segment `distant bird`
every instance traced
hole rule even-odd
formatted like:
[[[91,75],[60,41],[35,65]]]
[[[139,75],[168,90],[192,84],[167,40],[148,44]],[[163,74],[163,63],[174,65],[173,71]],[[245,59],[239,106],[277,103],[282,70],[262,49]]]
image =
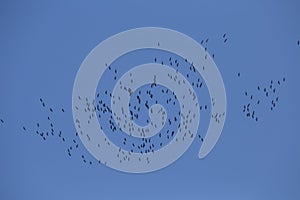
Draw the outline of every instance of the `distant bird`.
[[[2,119],[0,119],[1,123],[4,123],[4,120]]]
[[[224,33],[223,36],[224,39],[226,37],[226,33]]]
[[[66,112],[65,111],[62,107],[62,112]]]
[[[300,44],[300,40],[298,40],[297,43],[298,47]]]
[[[224,41],[225,44],[227,41],[227,37]]]
[[[240,77],[240,72],[238,72],[238,77]]]

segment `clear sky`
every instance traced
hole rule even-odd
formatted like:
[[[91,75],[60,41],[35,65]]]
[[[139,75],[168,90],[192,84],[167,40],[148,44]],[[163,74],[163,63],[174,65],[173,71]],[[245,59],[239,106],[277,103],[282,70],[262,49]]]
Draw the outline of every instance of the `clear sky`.
[[[270,199],[300,199],[300,137],[297,125],[299,121],[299,88],[300,46],[296,44],[300,39],[300,2],[295,0],[281,1],[214,1],[135,1],[18,1],[12,0],[0,2],[0,109],[0,127],[0,199],[20,199],[24,200],[43,199],[141,199]],[[225,125],[221,137],[212,152],[203,160],[198,160],[198,152],[202,141],[197,138],[183,156],[166,168],[148,174],[130,174],[117,171],[98,163],[84,147],[77,136],[72,116],[72,91],[77,71],[84,59],[95,46],[110,36],[129,29],[148,26],[155,26],[177,30],[200,42],[209,38],[205,46],[210,54],[214,54],[214,60],[222,75],[227,95],[227,113]],[[250,102],[250,111],[255,110],[255,117],[247,116],[242,107]],[[200,129],[205,132],[207,124],[203,116],[204,123],[200,122]],[[139,123],[143,124],[147,118],[143,114]],[[36,131],[48,132],[48,136],[37,134]],[[140,56],[139,61],[148,61],[146,56]],[[51,122],[54,127],[54,136],[51,136]],[[68,156],[68,150],[72,145],[72,156]],[[113,82],[106,81],[107,87],[112,87]],[[203,95],[203,102],[207,101],[210,97]],[[269,91],[267,98],[263,88]],[[163,52],[157,56],[167,57]],[[224,43],[223,33],[228,41]],[[104,88],[100,83],[99,89]],[[59,131],[63,132],[59,138]]]

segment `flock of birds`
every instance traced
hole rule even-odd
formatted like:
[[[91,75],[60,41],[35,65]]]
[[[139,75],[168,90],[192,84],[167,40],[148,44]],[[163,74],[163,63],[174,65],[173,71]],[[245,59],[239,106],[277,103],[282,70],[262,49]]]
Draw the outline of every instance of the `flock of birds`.
[[[97,117],[100,124],[110,141],[121,147],[128,152],[146,153],[153,152],[166,145],[175,137],[177,131],[180,127],[181,116],[179,103],[176,96],[172,91],[165,87],[157,84],[154,80],[153,84],[148,84],[134,91],[129,91],[131,96],[129,105],[130,114],[130,118],[140,125],[147,125],[150,121],[147,113],[153,104],[162,104],[168,113],[178,113],[168,117],[161,132],[150,138],[136,138],[124,133],[114,120],[110,102],[112,95],[112,87],[101,86],[100,82],[94,101],[89,102],[87,98],[85,110],[91,113],[89,117]],[[74,134],[67,133],[57,126],[54,119],[57,112],[64,113],[67,111],[63,108],[56,110],[47,106],[44,100],[39,98],[41,106],[47,114],[47,118],[36,123],[35,128],[22,126],[22,131],[33,133],[45,141],[54,137],[66,145],[66,153],[71,158],[77,149],[83,163],[89,163],[91,166],[94,162],[78,150],[81,143],[77,132]],[[272,111],[278,106],[279,100],[278,90],[285,82],[287,78],[283,77],[276,80],[270,80],[269,85],[257,85],[254,92],[244,91],[243,94],[247,102],[242,106],[242,113],[247,118],[258,122],[260,119],[257,109],[264,101],[270,106],[268,110]],[[159,56],[155,56],[152,62],[170,66],[182,73],[192,86],[195,91],[199,91],[206,86],[200,75],[192,64],[185,59],[178,57],[173,57],[171,55],[166,59],[159,59]],[[106,73],[112,85],[128,70],[111,66],[107,67]],[[210,112],[210,99],[208,98],[205,104],[199,105],[200,112]],[[196,135],[203,143],[205,128]],[[228,40],[226,32],[222,36],[223,43],[227,43]],[[201,45],[205,46],[210,39],[201,40]],[[5,124],[5,119],[0,117],[0,125]],[[198,93],[198,99],[203,99],[202,94]],[[239,71],[236,75],[239,79],[242,75]],[[300,46],[300,40],[298,40],[296,45]],[[79,96],[78,99],[83,100],[84,98]],[[208,47],[204,47],[206,52]],[[211,58],[215,58],[214,53]],[[120,87],[126,87],[121,85]]]
[[[97,117],[102,130],[103,130],[109,140],[127,152],[144,154],[153,153],[157,150],[165,146],[176,137],[177,131],[182,128],[180,125],[182,115],[179,102],[174,92],[164,86],[157,84],[154,76],[152,84],[146,84],[134,91],[127,86],[121,83],[117,84],[117,81],[127,70],[125,66],[121,68],[115,67],[121,65],[121,63],[112,63],[107,69],[102,76],[107,78],[100,79],[98,84],[97,93],[93,101],[78,95],[78,101],[85,101],[85,103],[77,103],[85,107],[80,107],[76,106],[75,109],[82,109],[87,113],[88,118]],[[162,105],[168,114],[165,120],[164,117],[161,122],[164,125],[160,132],[151,137],[145,137],[139,138],[130,136],[122,131],[122,127],[119,122],[114,120],[114,114],[110,104],[113,97],[112,91],[115,85],[122,89],[126,90],[130,95],[129,109],[130,119],[140,126],[144,126],[151,123],[148,112],[153,112],[151,106],[158,104]],[[205,99],[202,91],[208,93],[206,86],[199,73],[192,64],[185,59],[168,54],[167,52],[155,51],[154,54],[157,55],[153,57],[149,56],[147,61],[169,66],[184,75],[186,79],[191,85],[195,91],[198,91],[198,99],[203,100],[199,107],[200,112],[206,112],[207,117],[210,109],[208,94]],[[197,133],[189,133],[189,137],[198,137],[201,142],[204,138],[205,128],[201,128],[204,130]],[[82,125],[82,122],[78,120],[76,125]],[[126,55],[127,59],[131,60],[131,55]],[[167,78],[175,78],[171,73]],[[89,140],[91,139],[87,132],[86,136]],[[178,80],[178,87],[180,87],[181,82]],[[136,63],[127,66],[136,66]],[[140,52],[134,52],[135,56]],[[105,80],[111,80],[109,84]],[[121,157],[118,153],[116,157]],[[131,157],[127,155],[127,160]],[[119,158],[121,163],[123,158]],[[158,58],[163,56],[165,59]],[[135,81],[132,78],[131,82]]]
[[[169,139],[173,138],[179,127],[180,121],[180,115],[181,115],[178,101],[174,93],[160,85],[153,84],[142,87],[132,93],[132,99],[129,104],[130,116],[131,120],[133,120],[137,123],[142,125],[146,125],[150,123],[149,117],[142,113],[146,113],[150,109],[151,114],[154,110],[149,108],[154,104],[162,104],[160,99],[163,98],[166,104],[171,106],[166,106],[167,110],[173,109],[178,111],[178,115],[168,118],[164,128],[162,132],[158,134],[158,137],[161,138],[165,136]],[[148,152],[156,150],[156,144],[150,142],[151,140],[155,141],[155,137],[149,139],[145,138],[140,140],[133,139],[132,137],[132,142],[126,133],[124,134],[117,123],[113,119],[112,112],[108,105],[105,104],[98,94],[99,100],[96,106],[100,124],[104,127],[109,127],[111,133],[123,138],[122,140],[116,141],[119,138],[111,139],[113,140],[125,149],[135,152],[139,151],[142,152]],[[160,141],[159,147],[163,145],[163,140]],[[130,148],[128,149],[128,144],[131,144]],[[162,118],[162,124],[164,121]],[[159,96],[161,98],[156,98]],[[107,123],[106,125],[103,123]]]
[[[34,127],[23,125],[21,130],[26,133],[30,133],[38,136],[41,140],[45,141],[53,139],[60,141],[66,148],[66,152],[69,157],[72,157],[75,152],[80,153],[81,150],[79,150],[81,143],[77,131],[73,134],[63,130],[65,128],[58,123],[60,119],[58,120],[59,116],[57,116],[62,114],[62,118],[66,118],[66,112],[67,112],[65,108],[55,109],[47,105],[43,98],[40,98],[39,101],[43,111],[46,115],[45,119],[41,119],[35,122],[35,126]],[[88,160],[84,154],[81,154],[82,162],[91,164],[93,163],[92,159]]]
[[[257,122],[259,121],[258,111],[258,107],[262,105],[264,106],[262,107],[269,107],[268,111],[273,111],[278,106],[279,102],[279,92],[278,92],[281,86],[286,82],[286,78],[282,77],[281,79],[275,80],[270,80],[269,84],[265,85],[257,85],[256,89],[255,90],[251,92],[247,91],[244,91],[244,95],[246,100],[242,108],[242,114],[243,112],[246,118],[251,119]],[[241,78],[241,74],[239,71],[237,75],[237,76]]]

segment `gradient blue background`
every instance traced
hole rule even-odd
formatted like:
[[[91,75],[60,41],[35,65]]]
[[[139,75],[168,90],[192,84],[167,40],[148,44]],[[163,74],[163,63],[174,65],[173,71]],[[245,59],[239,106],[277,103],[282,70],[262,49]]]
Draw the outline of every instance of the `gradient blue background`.
[[[202,199],[300,199],[300,159],[299,108],[300,97],[299,92],[300,47],[296,43],[300,38],[300,2],[295,0],[283,1],[187,1],[183,2],[167,1],[11,1],[0,1],[0,117],[6,122],[0,125],[0,199],[6,200],[15,199],[29,200],[38,199],[114,199]],[[174,29],[187,34],[199,42],[209,37],[208,50],[216,55],[215,61],[223,77],[227,93],[228,107],[227,117],[224,129],[219,141],[211,153],[203,161],[197,158],[199,145],[193,145],[178,161],[166,168],[153,173],[139,175],[122,173],[100,165],[85,165],[80,158],[80,153],[70,159],[67,154],[65,145],[54,139],[45,142],[35,135],[22,132],[22,126],[34,127],[36,121],[45,116],[39,104],[40,96],[55,109],[62,107],[68,112],[55,118],[68,133],[75,134],[71,110],[71,100],[73,83],[81,62],[97,44],[113,34],[132,28],[144,26],[156,26]],[[246,119],[241,111],[245,99],[243,95],[245,90],[255,90],[258,84],[267,83],[272,79],[280,79],[285,76],[287,81],[279,90],[280,101],[274,112],[261,108],[259,124]],[[223,45],[222,36],[226,32],[228,36],[228,43]],[[81,147],[82,154],[88,155],[86,150]],[[241,72],[241,78],[237,78],[237,72]]]

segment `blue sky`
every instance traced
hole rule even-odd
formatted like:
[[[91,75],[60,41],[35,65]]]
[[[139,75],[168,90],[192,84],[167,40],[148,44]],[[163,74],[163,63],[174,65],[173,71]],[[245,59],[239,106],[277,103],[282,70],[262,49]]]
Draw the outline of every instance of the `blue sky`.
[[[300,136],[297,130],[300,96],[297,92],[299,84],[300,48],[297,43],[300,38],[300,3],[296,1],[176,1],[123,1],[0,1],[0,117],[5,123],[0,122],[0,199],[98,199],[104,197],[108,199],[122,198],[127,199],[158,199],[162,198],[179,199],[186,197],[190,199],[300,199],[300,169]],[[214,60],[222,75],[227,95],[227,117],[221,137],[212,152],[203,160],[198,160],[198,153],[201,142],[197,139],[180,159],[164,169],[149,174],[130,174],[119,172],[97,163],[77,138],[79,146],[69,158],[67,150],[72,144],[76,132],[72,116],[72,90],[76,74],[83,60],[94,47],[108,37],[128,29],[146,26],[153,26],[169,28],[182,32],[199,42],[208,38],[207,48],[210,53],[216,55]],[[247,118],[243,112],[243,106],[249,102],[249,96],[245,96],[245,91],[262,100],[260,104],[254,107],[259,118],[258,122]],[[62,137],[50,137],[45,141],[35,133],[38,122],[41,129],[49,129],[47,119],[49,115],[57,129],[63,132]],[[276,95],[279,99],[273,111],[269,110],[271,98],[264,97],[264,93],[257,91],[257,86],[268,87],[272,79],[276,88]],[[221,36],[226,33],[228,40],[225,45]],[[40,97],[45,102],[46,108],[41,107]],[[82,155],[93,164],[83,162]],[[278,80],[282,81],[280,87],[275,84]],[[49,112],[50,106],[55,112]],[[60,112],[63,107],[66,112]]]

